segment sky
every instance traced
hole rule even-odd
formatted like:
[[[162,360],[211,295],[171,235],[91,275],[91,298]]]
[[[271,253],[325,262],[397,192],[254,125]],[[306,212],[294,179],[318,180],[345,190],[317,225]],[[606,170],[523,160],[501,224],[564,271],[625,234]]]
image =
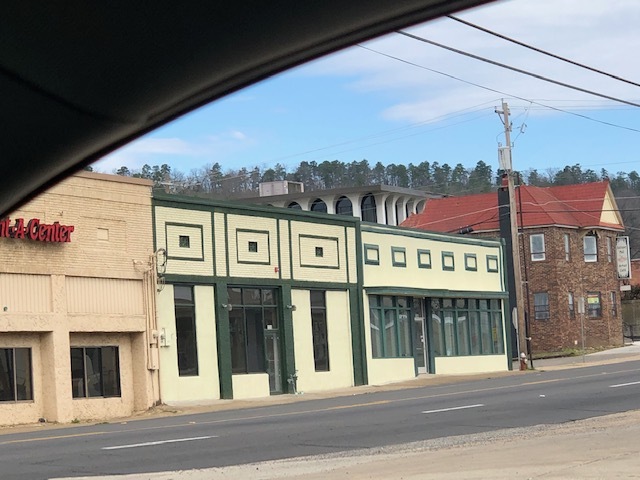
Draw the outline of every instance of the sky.
[[[640,139],[640,108],[563,87],[492,65],[395,33],[322,58],[271,78],[197,110],[108,155],[93,166],[96,171],[111,173],[123,165],[133,170],[149,165],[167,164],[184,174],[218,162],[224,171],[258,167],[265,169],[280,163],[292,171],[300,161],[339,160],[345,162],[368,160],[370,164],[437,162],[473,168],[480,159],[498,169],[498,147],[505,144],[504,128],[495,110],[503,100],[508,103],[512,121],[513,169],[524,171],[534,168],[542,173],[576,163],[599,172],[603,168],[610,172],[640,170],[638,154]],[[527,44],[640,84],[640,2],[636,0],[512,0],[497,2],[455,15],[459,18]],[[640,104],[640,87],[538,54],[445,17],[404,30],[408,33],[542,76],[628,102]]]

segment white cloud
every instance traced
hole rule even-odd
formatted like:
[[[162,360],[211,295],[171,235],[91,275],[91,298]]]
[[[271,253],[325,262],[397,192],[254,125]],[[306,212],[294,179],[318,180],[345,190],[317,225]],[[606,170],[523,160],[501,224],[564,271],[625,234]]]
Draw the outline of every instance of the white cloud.
[[[501,92],[492,92],[356,47],[315,62],[304,69],[304,75],[340,75],[348,79],[350,88],[361,95],[386,93],[392,103],[380,114],[386,118],[415,122],[422,121],[500,97],[516,96],[552,105],[555,101],[567,105],[582,103],[588,100],[600,105],[618,105],[617,103],[561,87],[459,55],[397,34],[392,34],[365,44],[370,48]],[[497,3],[459,14],[460,18],[545,50],[629,79],[640,79],[640,63],[635,61],[640,44],[636,26],[640,20],[640,2],[629,0],[593,1],[577,0],[515,0]],[[564,82],[624,99],[640,99],[640,89],[517,46],[449,19],[441,19],[408,30],[414,34],[450,46]],[[510,103],[528,105],[524,100],[511,99]]]

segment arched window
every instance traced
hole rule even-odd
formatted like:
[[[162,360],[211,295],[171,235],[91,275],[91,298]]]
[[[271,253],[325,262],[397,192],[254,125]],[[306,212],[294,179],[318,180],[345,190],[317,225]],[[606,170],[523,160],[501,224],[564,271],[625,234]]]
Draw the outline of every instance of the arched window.
[[[287,208],[297,210],[302,210],[302,207],[296,202],[291,202],[287,207]]]
[[[327,213],[328,209],[326,203],[322,200],[318,198],[318,199],[314,200],[312,204],[311,205],[311,211],[323,213]]]
[[[343,196],[337,200],[335,208],[336,214],[343,215],[353,216],[353,209],[351,201],[347,197]]]
[[[426,201],[424,200],[420,200],[417,204],[416,209],[416,213],[421,214],[425,206]]]
[[[377,211],[375,197],[370,193],[363,197],[361,204],[361,217],[362,221],[377,223]]]

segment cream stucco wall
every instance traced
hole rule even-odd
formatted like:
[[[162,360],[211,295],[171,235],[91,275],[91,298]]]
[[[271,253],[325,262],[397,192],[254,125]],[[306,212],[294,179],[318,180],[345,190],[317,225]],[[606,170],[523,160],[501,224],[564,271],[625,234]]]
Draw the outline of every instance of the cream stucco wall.
[[[213,245],[211,219],[211,213],[202,211],[162,207],[155,207],[155,220],[156,242],[157,248],[165,248],[167,252],[166,274],[212,275],[214,262],[213,255]],[[191,244],[188,249],[179,247],[179,235],[189,236]]]
[[[267,373],[254,373],[252,374],[236,374],[232,375],[232,381],[233,395],[234,399],[244,399],[268,397],[270,395],[269,376]]]
[[[508,370],[507,360],[505,355],[481,355],[477,356],[441,357],[435,357],[435,369],[438,374],[466,374],[503,371]]]
[[[294,289],[292,293],[292,302],[297,306],[293,316],[295,363],[298,377],[296,389],[300,392],[311,392],[353,386],[353,363],[350,322],[349,297],[347,291],[326,291],[326,298],[328,346],[329,350],[329,371],[315,372],[310,297],[310,291]]]
[[[353,257],[355,254],[354,245],[347,245],[345,227],[341,226],[298,221],[291,221],[291,253],[294,276],[295,280],[348,283],[347,268],[347,256],[346,249],[351,248]],[[322,247],[325,251],[325,257],[315,258],[315,246]],[[337,247],[331,248],[332,243]]]
[[[440,240],[425,237],[402,235],[403,229],[398,229],[393,232],[383,228],[373,230],[369,229],[362,232],[363,244],[378,245],[380,261],[378,265],[364,264],[364,286],[401,287],[438,290],[499,292],[503,291],[501,251],[497,242],[495,247],[466,243],[457,243],[453,236]],[[406,267],[392,266],[392,247],[404,248],[406,252]],[[418,249],[431,251],[431,268],[418,268]],[[452,271],[444,270],[442,264],[442,252],[453,252],[456,270]],[[477,271],[465,270],[465,254],[475,254],[477,261]],[[498,257],[498,272],[487,272],[487,255]]]
[[[67,422],[77,418],[105,418],[124,415],[150,407],[158,399],[156,371],[148,368],[150,331],[156,318],[149,298],[154,294],[150,279],[150,263],[153,252],[151,209],[151,181],[83,172],[73,176],[51,188],[9,215],[12,220],[38,218],[43,222],[75,226],[69,243],[42,242],[15,238],[0,238],[0,332],[19,332],[32,342],[34,401],[16,403],[0,402],[0,424],[34,422],[43,417],[48,421]],[[103,344],[106,338],[120,347],[122,397],[117,399],[93,398],[78,402],[72,402],[70,360],[70,339],[92,346]],[[4,333],[0,336],[7,347],[22,347],[20,338]]]
[[[173,286],[167,284],[158,295],[158,326],[160,334],[165,336],[167,340],[164,344],[160,341],[159,353],[160,359],[160,375],[162,402],[169,404],[178,404],[186,402],[204,402],[220,398],[215,321],[214,286],[194,286],[194,292],[197,346],[198,352],[198,376],[179,376],[177,353],[175,311],[174,305]]]

